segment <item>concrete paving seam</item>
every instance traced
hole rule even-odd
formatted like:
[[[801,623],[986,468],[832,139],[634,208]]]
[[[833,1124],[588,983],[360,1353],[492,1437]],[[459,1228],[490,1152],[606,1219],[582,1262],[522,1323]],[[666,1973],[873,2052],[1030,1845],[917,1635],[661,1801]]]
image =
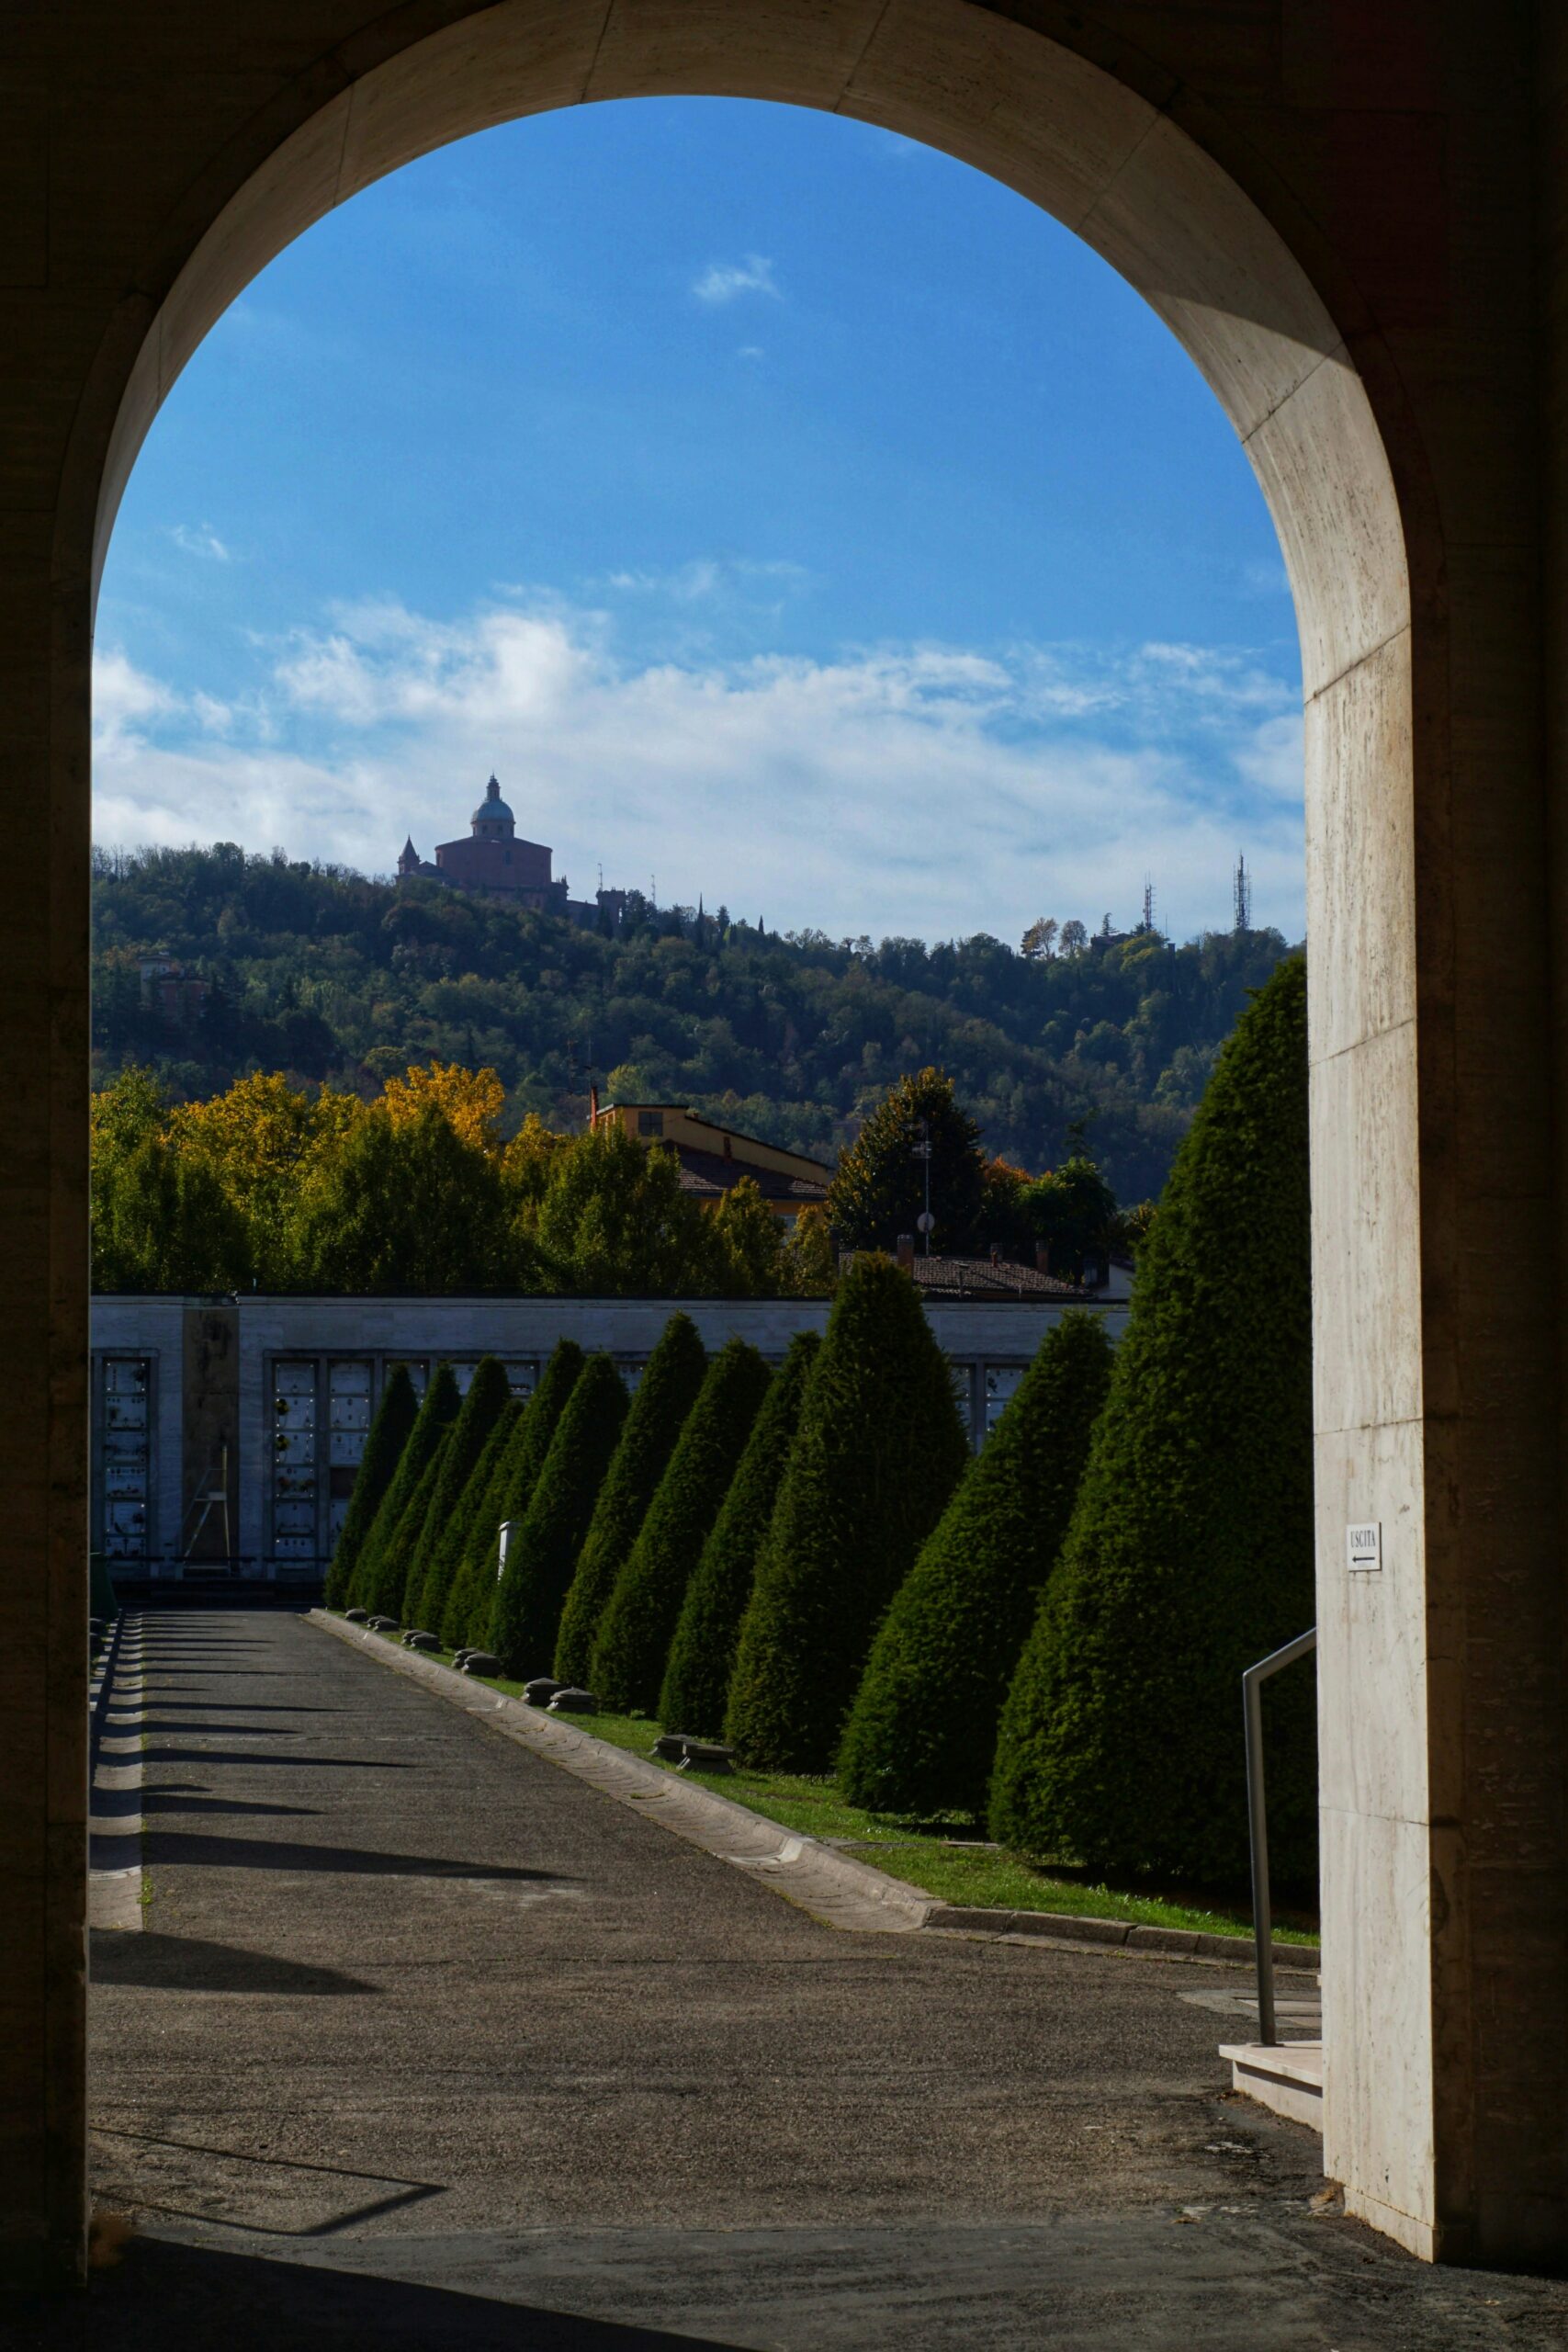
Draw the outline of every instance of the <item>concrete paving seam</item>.
[[[1070,1915],[1004,1911],[947,1905],[808,1836],[787,1829],[719,1793],[679,1779],[652,1760],[638,1758],[416,1651],[409,1651],[322,1610],[310,1610],[310,1622],[422,1685],[620,1803],[627,1804],[699,1849],[750,1874],[827,1925],[861,1931],[906,1932],[921,1930],[1094,1944],[1147,1954],[1251,1964],[1252,1941]],[[1277,1964],[1316,1969],[1319,1954],[1311,1947],[1275,1943]]]

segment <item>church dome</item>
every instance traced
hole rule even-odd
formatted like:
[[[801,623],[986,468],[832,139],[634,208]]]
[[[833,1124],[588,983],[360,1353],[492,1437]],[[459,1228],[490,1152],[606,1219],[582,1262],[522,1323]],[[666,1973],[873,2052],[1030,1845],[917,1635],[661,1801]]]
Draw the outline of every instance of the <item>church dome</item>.
[[[510,829],[514,825],[513,812],[501,796],[499,782],[493,773],[487,784],[485,799],[473,810],[470,821],[473,827],[501,825]]]

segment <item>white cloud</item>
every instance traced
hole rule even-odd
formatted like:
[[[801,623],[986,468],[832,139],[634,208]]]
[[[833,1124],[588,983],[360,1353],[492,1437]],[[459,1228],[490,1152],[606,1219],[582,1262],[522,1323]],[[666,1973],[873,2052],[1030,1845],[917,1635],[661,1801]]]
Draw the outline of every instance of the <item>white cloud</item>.
[[[765,353],[762,346],[755,345],[747,345],[738,347],[737,356],[739,359],[750,362],[760,362],[764,358]]]
[[[196,526],[177,523],[168,526],[168,536],[184,552],[200,558],[228,564],[232,559],[231,551],[207,522]]]
[[[1255,872],[1257,917],[1299,930],[1302,890],[1299,726],[1285,688],[1242,654],[1165,647],[1091,659],[1068,650],[897,645],[850,650],[829,661],[792,656],[637,663],[623,658],[603,613],[517,600],[451,622],[386,604],[360,606],[274,647],[256,695],[206,709],[107,653],[97,666],[96,836],[121,842],[231,838],[387,872],[409,831],[422,851],[461,831],[486,775],[495,768],[525,834],[550,842],[575,886],[586,886],[602,858],[607,879],[640,886],[657,870],[661,895],[764,912],[772,925],[946,936],[982,929],[1014,938],[1037,912],[1134,918],[1145,872],[1154,874],[1164,918],[1179,932],[1224,920],[1236,846]]]
[[[694,283],[692,291],[698,300],[708,306],[724,305],[749,292],[761,294],[779,300],[783,295],[773,275],[774,266],[772,259],[751,253],[740,263],[713,263]]]

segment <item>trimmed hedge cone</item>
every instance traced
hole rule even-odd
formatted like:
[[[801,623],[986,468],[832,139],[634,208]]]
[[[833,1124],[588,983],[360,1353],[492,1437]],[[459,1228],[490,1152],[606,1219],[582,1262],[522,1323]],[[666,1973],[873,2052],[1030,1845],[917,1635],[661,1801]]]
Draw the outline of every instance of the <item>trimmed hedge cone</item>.
[[[1066,1531],[1094,1428],[1108,1389],[1113,1352],[1099,1317],[1070,1311],[1049,1333],[982,1452],[973,1462],[889,1610],[874,1642],[839,1755],[839,1782],[852,1802],[881,1812],[924,1815],[985,1813],[1000,1713],[1046,1581]]]
[[[1063,1551],[1004,1709],[988,1817],[994,1837],[1040,1856],[1073,1857],[1096,1871],[1148,1871],[1213,1885],[1245,1879],[1248,1848],[1239,1678],[1246,1668],[1314,1623],[1305,977],[1298,958],[1280,967],[1249,1006],[1219,1059],[1142,1250],[1131,1312]],[[1270,1688],[1269,1781],[1270,1853],[1280,1878],[1305,1883],[1316,1869],[1316,1787],[1313,1678],[1299,1667]]]
[[[519,1679],[540,1672],[555,1648],[561,1611],[605,1476],[620,1440],[628,1408],[627,1393],[608,1354],[591,1358],[574,1385],[557,1428],[527,1510],[512,1533],[504,1571],[494,1592],[489,1647],[502,1661],[505,1676]]]
[[[440,1629],[445,1646],[488,1644],[498,1568],[499,1529],[506,1521],[520,1521],[527,1508],[564,1407],[585,1361],[581,1349],[571,1340],[561,1340],[554,1350],[536,1390],[513,1428],[468,1541],[468,1549]]]
[[[565,1684],[586,1684],[600,1619],[629,1555],[685,1419],[700,1390],[706,1371],[706,1351],[690,1317],[680,1311],[671,1317],[647,1364],[631,1403],[616,1453],[605,1476],[560,1618],[552,1671]]]
[[[604,1611],[592,1654],[589,1685],[609,1710],[650,1713],[657,1705],[670,1646],[691,1577],[739,1464],[771,1375],[757,1350],[734,1337],[715,1358],[682,1427],[632,1550]]]
[[[727,1736],[745,1760],[767,1768],[810,1772],[829,1770],[877,1624],[950,1498],[969,1453],[945,1360],[932,1337],[913,1283],[886,1257],[872,1254],[857,1258],[840,1284],[809,1385],[743,1623],[727,1716]]]
[[[525,1410],[524,1402],[510,1397],[493,1425],[459,1499],[451,1527],[451,1554],[457,1562],[439,1623],[428,1629],[436,1634],[443,1646],[455,1647],[462,1637],[460,1629],[471,1592],[471,1556],[488,1523],[488,1507],[509,1447],[516,1440]]]
[[[441,1363],[431,1379],[413,1428],[399,1459],[397,1468],[351,1578],[349,1599],[353,1605],[365,1606],[374,1613],[386,1613],[381,1600],[383,1559],[394,1541],[434,1452],[457,1415],[462,1400],[448,1365]]]
[[[477,1364],[457,1418],[417,1551],[411,1560],[404,1611],[407,1623],[436,1629],[440,1623],[460,1557],[455,1549],[463,1520],[463,1496],[494,1427],[511,1399],[507,1374],[502,1361],[488,1353]]]
[[[659,1721],[716,1740],[722,1732],[741,1623],[750,1596],[758,1555],[771,1519],[788,1453],[794,1440],[808,1375],[821,1343],[818,1333],[808,1331],[795,1335],[763,1398],[745,1450],[685,1593],[656,1710]]]
[[[415,1572],[412,1565],[420,1556],[434,1493],[453,1438],[450,1427],[441,1432],[434,1450],[401,1518],[378,1559],[375,1572],[376,1595],[371,1604],[372,1611],[391,1623],[402,1623],[409,1584]]]
[[[418,1417],[419,1407],[406,1365],[397,1363],[388,1374],[377,1412],[369,1429],[346,1512],[334,1546],[323,1593],[324,1605],[333,1610],[346,1606],[353,1574]]]

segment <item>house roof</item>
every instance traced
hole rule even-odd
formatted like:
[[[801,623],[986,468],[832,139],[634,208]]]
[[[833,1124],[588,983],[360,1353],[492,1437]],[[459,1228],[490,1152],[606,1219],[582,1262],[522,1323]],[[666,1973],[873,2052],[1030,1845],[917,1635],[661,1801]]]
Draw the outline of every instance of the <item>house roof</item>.
[[[917,1250],[911,1272],[919,1288],[953,1297],[1058,1299],[1088,1302],[1095,1295],[1080,1286],[1021,1262],[990,1258],[922,1254]]]
[[[679,1162],[681,1190],[704,1197],[716,1198],[731,1189],[741,1178],[750,1178],[766,1201],[784,1202],[798,1207],[826,1203],[828,1184],[770,1170],[765,1166],[700,1150],[677,1139],[664,1143],[666,1148],[674,1150]]]

